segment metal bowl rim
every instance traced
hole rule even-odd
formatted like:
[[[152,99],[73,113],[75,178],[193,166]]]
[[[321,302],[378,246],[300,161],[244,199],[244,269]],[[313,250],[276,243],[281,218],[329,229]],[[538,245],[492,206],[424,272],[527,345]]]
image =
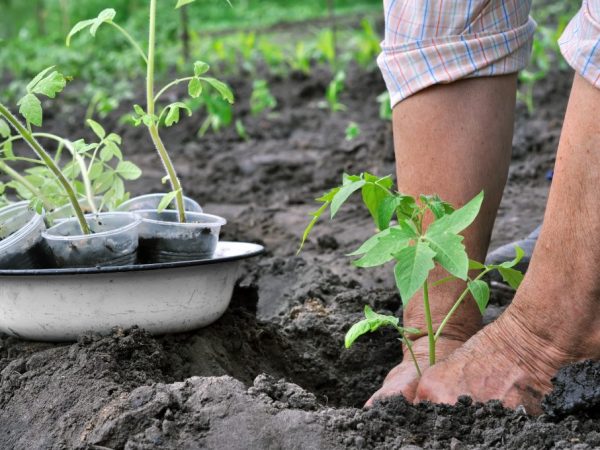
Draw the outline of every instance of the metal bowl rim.
[[[206,259],[163,263],[143,264],[136,264],[124,266],[95,267],[85,268],[40,269],[16,270],[0,270],[0,277],[15,276],[20,276],[24,277],[31,276],[74,275],[81,274],[85,274],[89,275],[131,272],[139,272],[164,269],[173,269],[218,264],[238,261],[258,256],[264,253],[265,249],[262,245],[253,243],[243,242],[221,241],[218,244],[239,244],[253,246],[253,250],[243,253],[239,252],[231,255]]]

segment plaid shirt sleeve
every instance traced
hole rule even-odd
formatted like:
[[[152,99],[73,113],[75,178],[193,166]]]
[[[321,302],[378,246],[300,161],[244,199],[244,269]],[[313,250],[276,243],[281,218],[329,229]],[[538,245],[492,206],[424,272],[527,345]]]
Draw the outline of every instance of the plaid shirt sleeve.
[[[384,0],[385,24],[385,36],[378,62],[390,94],[392,106],[413,94],[432,85],[448,83],[465,78],[499,75],[517,72],[528,64],[536,24],[529,16],[532,0]]]
[[[569,24],[565,30],[559,41],[560,48],[563,55],[567,61],[579,74],[596,87],[600,89],[600,0],[584,0],[582,7],[578,13]]]

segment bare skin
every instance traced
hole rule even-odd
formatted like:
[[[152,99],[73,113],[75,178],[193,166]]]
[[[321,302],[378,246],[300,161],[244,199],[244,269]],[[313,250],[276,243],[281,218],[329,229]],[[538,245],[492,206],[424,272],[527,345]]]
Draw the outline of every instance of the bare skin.
[[[498,77],[470,79],[427,89],[398,104],[394,109],[393,121],[398,183],[398,191],[415,196],[423,193],[437,194],[454,205],[461,206],[481,191],[485,190],[485,200],[479,218],[465,233],[465,244],[471,257],[480,261],[485,258],[493,225],[506,180],[511,153],[516,89],[516,74]],[[474,301],[465,301],[446,327],[438,342],[437,361],[447,357],[481,328],[481,316]],[[367,402],[369,406],[376,398],[401,394],[410,400],[414,398],[419,380],[411,358],[406,358],[386,376],[383,387]],[[466,286],[461,282],[451,282],[432,288],[430,292],[433,321],[436,328]],[[426,330],[422,299],[416,295],[404,311],[404,325]],[[429,366],[427,338],[423,335],[413,337],[416,356],[423,371]],[[435,269],[432,279],[440,279],[447,275],[443,271]]]
[[[600,282],[598,278],[597,263],[600,259],[600,197],[598,191],[600,184],[600,92],[580,76],[576,76],[567,110],[557,157],[555,173],[544,220],[544,226],[526,277],[512,304],[498,320],[475,335],[463,346],[449,357],[426,372],[418,385],[415,401],[428,400],[440,403],[455,403],[459,395],[467,394],[480,401],[500,399],[507,408],[524,405],[529,413],[540,413],[540,400],[551,388],[550,379],[560,367],[571,362],[587,359],[600,359]]]

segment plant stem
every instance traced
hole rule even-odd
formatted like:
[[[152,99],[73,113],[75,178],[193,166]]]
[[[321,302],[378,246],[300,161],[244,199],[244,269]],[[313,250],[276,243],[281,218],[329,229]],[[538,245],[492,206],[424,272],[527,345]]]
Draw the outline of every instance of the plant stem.
[[[170,88],[180,83],[192,80],[195,77],[184,77],[186,78],[177,79],[171,82],[166,85],[156,94],[154,98],[154,102],[156,103],[160,97],[162,95]]]
[[[65,191],[72,205],[79,223],[82,233],[91,235],[91,231],[87,223],[83,212],[80,206],[76,195],[72,187],[55,163],[53,159],[32,135],[9,110],[0,103],[0,113],[24,139],[31,148],[57,178]]]
[[[146,64],[148,64],[148,58],[141,47],[140,46],[126,30],[116,23],[112,21],[110,21],[106,23],[108,23],[115,27],[118,31],[122,33],[125,37],[132,45],[143,59]]]
[[[411,356],[411,358],[414,364],[417,371],[418,376],[421,377],[422,375],[422,371],[421,373],[420,367],[413,351],[412,345],[411,341],[407,338],[406,337],[404,332],[399,328],[398,329],[402,340],[406,346]]]
[[[435,341],[437,341],[441,335],[442,331],[449,321],[452,316],[466,297],[469,292],[468,286],[461,294],[453,306],[443,320],[437,330],[435,334]],[[479,280],[486,274],[492,270],[490,269],[486,269],[479,274],[473,281]]]
[[[435,365],[435,351],[436,343],[434,335],[432,320],[431,311],[429,301],[429,290],[428,283],[426,280],[423,286],[423,298],[426,322],[428,335],[429,347],[429,358],[430,366]]]
[[[22,185],[28,190],[36,197],[42,200],[45,208],[49,210],[53,209],[56,206],[48,200],[42,193],[39,189],[38,189],[32,184],[24,177],[12,168],[6,164],[3,160],[0,160],[0,170],[7,174],[11,178]]]
[[[150,135],[169,177],[172,190],[176,193],[176,199],[179,221],[185,223],[185,211],[182,188],[175,169],[159,133],[157,124],[153,121],[149,128]],[[155,115],[154,81],[155,59],[156,33],[156,0],[150,0],[149,34],[147,58],[147,77],[146,84],[147,106],[147,113],[151,116]]]
[[[79,166],[85,190],[88,203],[91,210],[94,214],[98,212],[94,200],[94,193],[89,176],[88,168],[86,167],[85,163],[81,157],[77,152],[70,141],[55,135],[47,133],[35,133],[35,135],[44,138],[54,140],[59,143],[64,145],[69,151]]]

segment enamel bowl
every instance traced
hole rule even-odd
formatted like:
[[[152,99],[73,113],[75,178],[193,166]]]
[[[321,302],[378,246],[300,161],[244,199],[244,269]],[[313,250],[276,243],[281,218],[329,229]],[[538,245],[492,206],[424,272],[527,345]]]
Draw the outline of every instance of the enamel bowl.
[[[0,270],[0,332],[23,339],[46,341],[74,341],[81,333],[92,332],[108,335],[116,325],[126,329],[136,325],[154,334],[183,332],[207,326],[221,317],[229,305],[242,261],[261,254],[265,249],[257,244],[237,242],[219,242],[213,258],[201,260],[154,264],[72,269]]]

